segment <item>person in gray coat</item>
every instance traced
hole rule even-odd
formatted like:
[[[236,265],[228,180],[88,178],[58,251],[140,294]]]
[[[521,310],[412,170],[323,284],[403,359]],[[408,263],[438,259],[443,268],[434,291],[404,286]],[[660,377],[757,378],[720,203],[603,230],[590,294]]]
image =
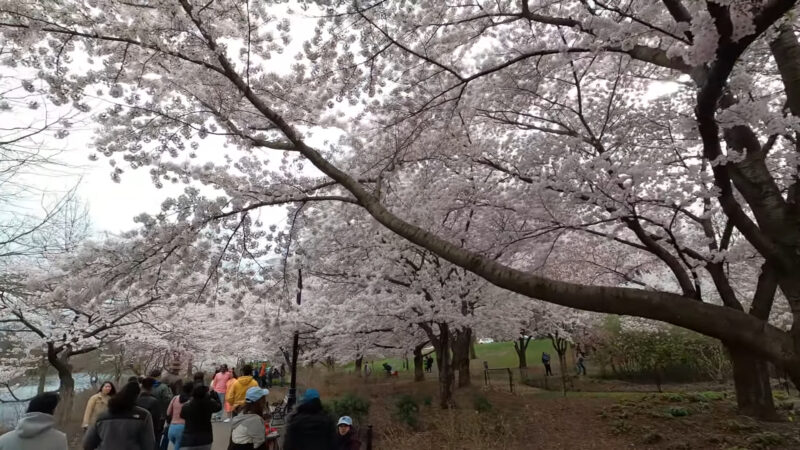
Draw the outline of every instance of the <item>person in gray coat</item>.
[[[55,409],[59,401],[59,395],[53,391],[36,396],[31,400],[26,413],[19,422],[15,430],[0,436],[0,450],[68,450],[68,443],[66,434],[54,428],[55,421],[53,415]]]
[[[83,450],[154,450],[156,446],[153,428],[153,424],[149,411],[135,405],[140,392],[140,386],[136,383],[128,383],[109,401],[108,410],[100,415],[96,423],[89,428],[83,439]]]

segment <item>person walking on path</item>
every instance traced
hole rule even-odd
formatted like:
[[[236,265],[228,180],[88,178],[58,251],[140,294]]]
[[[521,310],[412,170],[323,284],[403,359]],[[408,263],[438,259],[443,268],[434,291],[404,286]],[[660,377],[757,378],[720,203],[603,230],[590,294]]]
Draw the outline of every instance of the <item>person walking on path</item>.
[[[160,401],[154,396],[152,391],[155,384],[156,380],[150,377],[142,379],[141,386],[141,391],[135,405],[147,410],[150,414],[153,422],[154,437],[157,442],[160,442],[164,429],[164,423],[166,415],[166,410],[162,410]]]
[[[152,394],[159,402],[163,410],[163,414],[166,415],[166,410],[174,395],[172,388],[166,381],[161,379],[162,373],[161,369],[155,369],[150,372],[150,378],[154,379],[154,385],[152,389]]]
[[[266,450],[266,425],[263,418],[267,402],[269,391],[258,387],[252,387],[247,390],[245,404],[242,409],[242,413],[232,420],[231,431],[231,444],[228,450]]]
[[[337,450],[361,450],[361,443],[357,438],[356,434],[353,428],[353,422],[351,417],[347,416],[343,416],[339,418],[337,425]]]
[[[211,388],[218,397],[221,403],[225,403],[225,396],[227,391],[228,383],[232,376],[232,374],[228,368],[227,365],[223,364],[220,369],[215,375],[211,384]],[[222,418],[224,411],[221,410],[220,412],[216,414],[214,419],[218,421],[223,419]]]
[[[235,370],[231,370],[231,378],[227,381],[226,386],[226,393],[224,397],[224,410],[227,417],[223,420],[226,423],[230,422],[233,414],[233,408],[232,404],[228,402],[228,393],[231,392],[231,386],[236,382],[238,378]]]
[[[192,398],[185,404],[181,406],[180,417],[185,421],[181,444],[181,450],[211,450],[213,442],[213,431],[211,421],[211,416],[222,408],[217,395],[210,395],[207,387],[203,385],[194,385],[192,393]]]
[[[233,414],[237,415],[237,408],[243,406],[245,403],[245,398],[247,390],[251,387],[259,387],[257,382],[252,376],[248,375],[254,372],[251,365],[246,365],[242,368],[245,375],[239,377],[230,387],[226,395],[226,402],[230,404],[233,409]]]
[[[281,387],[283,387],[286,373],[284,364],[281,364],[280,369],[280,383]]]
[[[153,429],[153,422],[148,411],[135,405],[140,393],[140,386],[135,383],[128,383],[114,396],[109,400],[108,410],[100,415],[96,423],[90,427],[83,439],[83,450],[152,450],[156,448]]]
[[[15,429],[0,436],[0,450],[68,450],[68,443],[66,434],[54,428],[55,422],[53,414],[59,401],[59,395],[55,392],[47,392],[33,398],[29,403],[26,414],[22,416]]]
[[[267,366],[265,362],[262,362],[259,370],[258,371],[258,380],[259,386],[263,388],[266,387],[266,384]]]
[[[185,421],[181,416],[182,407],[191,399],[194,386],[192,382],[188,380],[182,384],[182,390],[180,394],[175,396],[170,403],[167,410],[167,420],[169,424],[167,434],[169,442],[173,444],[174,450],[181,450],[182,438],[185,426]]]
[[[544,366],[546,374],[546,376],[552,376],[551,363],[550,364],[551,358],[550,354],[543,352],[541,357],[542,363]]]
[[[425,361],[425,369],[428,373],[432,372],[433,360],[434,359],[430,356],[428,356]]]
[[[319,394],[316,389],[307,389],[295,411],[288,417],[283,450],[336,450],[336,432],[334,422],[323,409]]]
[[[87,403],[82,423],[82,429],[86,430],[97,421],[97,419],[101,414],[107,410],[110,398],[116,394],[116,389],[114,385],[111,381],[106,381],[101,386],[98,393],[91,396]]]

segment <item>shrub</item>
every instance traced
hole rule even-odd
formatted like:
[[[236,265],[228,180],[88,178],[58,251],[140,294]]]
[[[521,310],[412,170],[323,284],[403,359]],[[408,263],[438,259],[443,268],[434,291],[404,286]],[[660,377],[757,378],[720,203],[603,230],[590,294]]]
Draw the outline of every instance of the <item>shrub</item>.
[[[633,428],[624,420],[615,420],[612,424],[612,428],[611,433],[617,435],[626,434],[630,432]]]
[[[473,399],[473,402],[475,410],[480,413],[484,413],[488,412],[492,410],[492,405],[486,397],[480,395],[476,395]]]
[[[423,405],[427,407],[429,407],[431,406],[433,401],[432,397],[428,395],[423,398]]]
[[[750,436],[747,442],[757,448],[768,448],[772,446],[777,446],[785,444],[786,440],[782,435],[776,433],[770,432],[763,432]]]
[[[690,414],[688,409],[676,407],[673,407],[668,410],[669,415],[673,417],[685,417],[690,415],[688,414]]]
[[[409,395],[400,395],[395,402],[394,415],[395,419],[413,428],[417,428],[419,423],[419,407],[414,398]]]
[[[683,395],[676,393],[672,393],[668,394],[665,394],[664,397],[667,401],[674,403],[679,403],[684,401],[685,399]]]
[[[357,422],[362,420],[368,415],[370,406],[369,400],[351,393],[348,393],[341,397],[333,400],[328,406],[328,411],[332,416],[339,417],[347,415],[352,417]]]

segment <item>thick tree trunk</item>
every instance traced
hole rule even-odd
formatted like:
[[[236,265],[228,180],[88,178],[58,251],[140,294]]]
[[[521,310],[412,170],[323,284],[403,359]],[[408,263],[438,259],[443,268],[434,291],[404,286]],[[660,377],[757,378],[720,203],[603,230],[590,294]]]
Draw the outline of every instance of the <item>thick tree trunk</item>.
[[[363,356],[359,356],[355,361],[355,371],[359,377],[363,376],[362,375],[362,370]]]
[[[562,392],[565,397],[566,395],[567,371],[566,354],[560,352],[558,353],[559,359],[559,364],[561,376],[562,386]]]
[[[778,416],[774,405],[770,381],[769,370],[767,362],[754,356],[750,353],[732,346],[727,346],[731,359],[738,408],[740,413],[764,420],[776,420]]]
[[[424,381],[424,358],[422,352],[424,345],[416,346],[413,353],[414,371],[414,381],[419,382]]]
[[[519,364],[519,368],[523,369],[527,368],[527,350],[531,337],[520,336],[514,343],[514,349],[518,357]]]
[[[448,324],[439,324],[439,333],[438,345],[435,345],[437,364],[439,371],[439,383],[440,403],[441,409],[449,409],[454,406],[453,397],[453,388],[454,382],[453,363],[450,354],[450,332]]]
[[[472,339],[472,330],[468,327],[455,332],[452,343],[453,353],[453,365],[458,372],[458,388],[470,386],[471,384],[469,349]]]
[[[473,336],[470,343],[470,360],[474,360],[477,359],[476,350],[476,338],[473,334]]]
[[[59,389],[60,401],[56,413],[56,420],[59,425],[65,425],[70,418],[72,411],[74,400],[75,386],[74,379],[72,375],[72,368],[69,362],[69,355],[70,351],[69,346],[57,353],[52,343],[48,343],[47,359],[51,366],[55,368],[60,382]]]

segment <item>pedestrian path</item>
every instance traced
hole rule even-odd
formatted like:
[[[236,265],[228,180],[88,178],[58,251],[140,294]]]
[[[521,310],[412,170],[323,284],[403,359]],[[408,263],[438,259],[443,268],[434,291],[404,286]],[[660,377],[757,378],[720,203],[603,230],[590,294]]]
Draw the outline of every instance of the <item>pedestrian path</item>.
[[[214,442],[211,450],[227,450],[230,438],[230,423],[217,422],[213,422],[212,424],[214,436]]]

